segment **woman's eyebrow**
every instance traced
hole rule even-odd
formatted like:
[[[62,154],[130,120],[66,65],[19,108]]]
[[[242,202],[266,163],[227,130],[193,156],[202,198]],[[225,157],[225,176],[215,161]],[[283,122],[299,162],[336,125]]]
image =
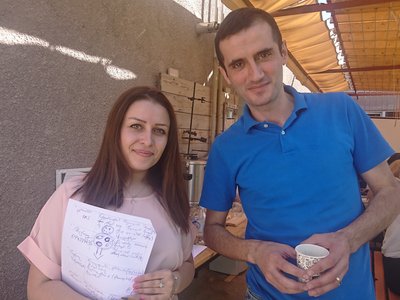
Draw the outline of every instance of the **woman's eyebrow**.
[[[137,117],[128,117],[128,119],[135,120],[141,122],[146,123],[148,122]],[[157,123],[154,125],[159,126],[168,127],[170,126],[164,123]]]

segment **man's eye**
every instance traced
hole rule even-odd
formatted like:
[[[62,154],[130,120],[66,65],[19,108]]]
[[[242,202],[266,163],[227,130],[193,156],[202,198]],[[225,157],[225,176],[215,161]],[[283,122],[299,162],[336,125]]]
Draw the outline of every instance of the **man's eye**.
[[[235,69],[239,69],[243,68],[243,62],[239,61],[240,62],[234,62],[236,63],[232,64],[232,68]]]
[[[263,52],[259,54],[258,55],[258,59],[261,60],[269,57],[271,53],[269,52]]]

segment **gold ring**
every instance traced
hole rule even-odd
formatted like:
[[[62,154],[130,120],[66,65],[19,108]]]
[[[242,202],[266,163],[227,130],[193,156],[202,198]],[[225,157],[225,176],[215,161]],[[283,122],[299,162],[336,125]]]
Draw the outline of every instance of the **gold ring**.
[[[164,286],[162,279],[160,279],[160,281],[159,288],[163,288]]]
[[[340,286],[342,281],[340,278],[341,277],[337,277],[335,278],[338,284],[338,286]]]

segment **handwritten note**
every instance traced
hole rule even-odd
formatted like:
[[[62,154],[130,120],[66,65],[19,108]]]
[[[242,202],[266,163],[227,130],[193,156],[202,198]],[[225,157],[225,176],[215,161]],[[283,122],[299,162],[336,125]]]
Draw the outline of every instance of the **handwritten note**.
[[[194,259],[197,256],[206,249],[207,249],[207,247],[203,245],[199,245],[195,244],[193,245],[192,254]]]
[[[62,243],[62,280],[83,295],[95,299],[119,300],[123,296],[132,294],[132,279],[139,275],[144,274],[156,236],[156,233],[149,219],[132,216],[100,208],[71,199],[69,199],[63,230]]]

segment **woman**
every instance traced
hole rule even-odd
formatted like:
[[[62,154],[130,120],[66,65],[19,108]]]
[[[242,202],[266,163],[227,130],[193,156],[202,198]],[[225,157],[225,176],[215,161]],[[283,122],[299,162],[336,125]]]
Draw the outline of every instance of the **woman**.
[[[30,262],[27,291],[29,299],[88,299],[90,292],[82,296],[61,280],[61,238],[66,207],[70,198],[103,208],[150,219],[155,229],[157,235],[146,270],[146,274],[135,278],[133,282],[133,289],[136,299],[175,299],[177,294],[189,285],[194,275],[194,265],[191,253],[194,237],[189,220],[189,205],[186,188],[183,178],[178,146],[177,125],[173,109],[166,97],[158,90],[147,87],[135,87],[123,93],[117,100],[109,114],[100,151],[90,172],[85,176],[77,176],[61,185],[50,198],[40,213],[30,235],[17,247]]]

